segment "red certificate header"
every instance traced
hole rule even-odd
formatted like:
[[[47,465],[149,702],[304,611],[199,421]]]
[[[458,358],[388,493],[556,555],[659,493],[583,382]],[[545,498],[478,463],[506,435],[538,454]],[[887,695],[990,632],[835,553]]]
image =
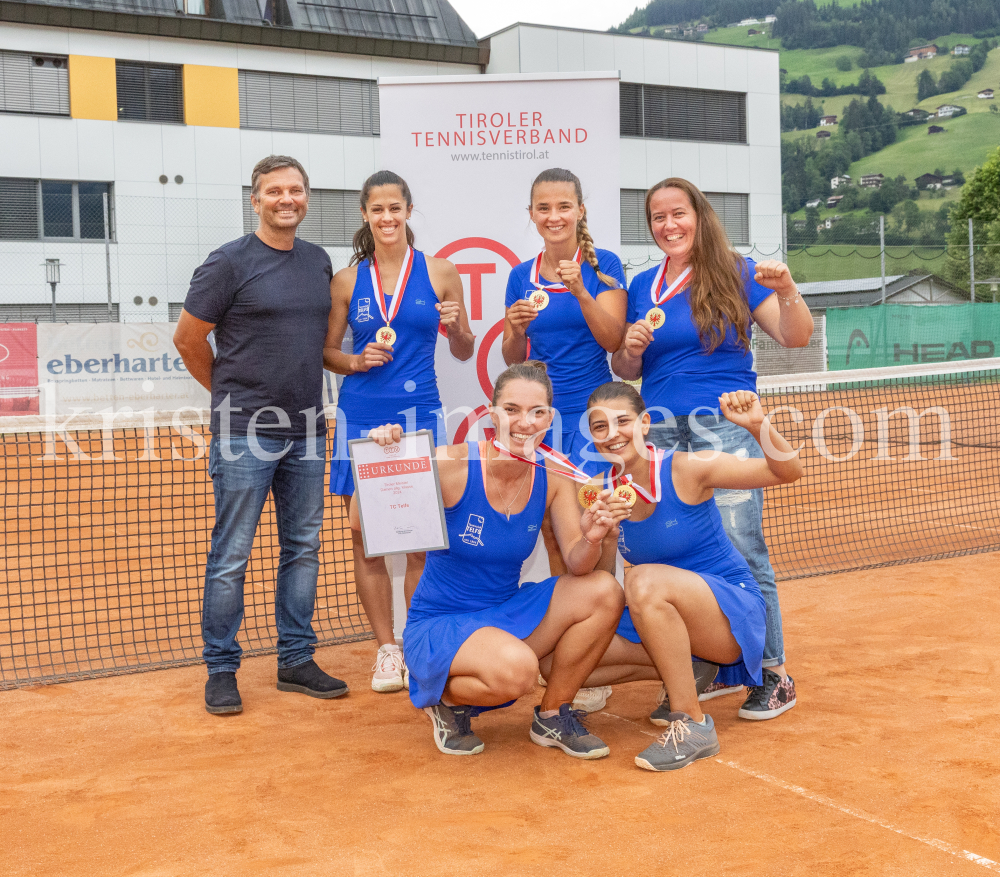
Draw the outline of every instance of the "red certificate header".
[[[380,478],[423,473],[432,471],[430,456],[416,458],[404,459],[375,463],[359,464],[357,468],[359,479]]]

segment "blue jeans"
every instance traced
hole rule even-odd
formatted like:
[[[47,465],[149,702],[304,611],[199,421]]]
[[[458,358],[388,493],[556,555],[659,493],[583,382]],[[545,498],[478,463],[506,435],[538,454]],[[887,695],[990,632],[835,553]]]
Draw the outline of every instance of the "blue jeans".
[[[234,672],[239,668],[242,650],[236,638],[244,616],[244,584],[246,568],[263,507],[269,492],[273,494],[280,551],[276,580],[275,619],[278,635],[278,668],[296,667],[312,659],[317,639],[311,624],[314,608],[319,567],[320,533],[324,515],[326,444],[322,437],[313,441],[260,437],[256,441],[263,455],[281,459],[257,459],[246,437],[232,436],[225,443],[213,435],[209,455],[209,473],[213,481],[216,518],[206,567],[202,622],[204,645],[203,655],[209,673]],[[315,459],[301,459],[308,454]]]
[[[745,560],[759,586],[766,605],[766,631],[762,666],[775,667],[785,663],[781,614],[774,572],[770,562],[762,526],[763,489],[737,490],[715,489],[714,496],[727,535]],[[666,450],[693,451],[714,449],[733,454],[744,448],[750,458],[764,459],[764,454],[756,440],[744,429],[715,414],[698,414],[687,417],[678,417],[676,425],[661,422],[651,426],[647,440]]]

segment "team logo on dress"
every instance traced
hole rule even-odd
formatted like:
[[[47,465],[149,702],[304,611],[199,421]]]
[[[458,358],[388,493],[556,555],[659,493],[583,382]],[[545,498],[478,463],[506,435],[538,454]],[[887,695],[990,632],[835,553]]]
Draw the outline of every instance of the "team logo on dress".
[[[625,543],[624,530],[620,528],[618,539],[618,549],[620,553],[624,556],[628,554],[629,550]]]
[[[529,524],[527,528],[528,533],[529,532],[533,532],[537,531],[537,525],[535,524]]]
[[[675,520],[669,520],[665,522],[665,527],[668,528],[672,527],[676,525],[677,525],[678,521],[674,519]]]
[[[470,514],[465,531],[460,538],[465,543],[472,546],[483,546],[484,544],[481,539],[484,522],[484,517],[474,514]]]
[[[356,320],[358,322],[365,322],[373,319],[370,313],[370,298],[358,299],[358,306]]]

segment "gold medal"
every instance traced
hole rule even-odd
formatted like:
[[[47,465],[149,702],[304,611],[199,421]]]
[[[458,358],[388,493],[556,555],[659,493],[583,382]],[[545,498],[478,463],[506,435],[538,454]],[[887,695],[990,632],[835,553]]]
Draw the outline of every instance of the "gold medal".
[[[649,310],[645,316],[646,320],[654,331],[662,326],[665,320],[665,314],[663,310],[658,307],[654,307]]]
[[[591,484],[584,484],[580,489],[578,493],[578,499],[582,507],[586,509],[590,508],[597,500],[600,490],[598,486]]]
[[[397,336],[395,332],[389,325],[377,330],[376,338],[377,342],[391,346],[395,343]]]
[[[545,290],[539,289],[530,294],[528,299],[533,305],[538,312],[546,308],[549,302],[549,295]]]
[[[623,484],[614,489],[614,496],[624,501],[628,507],[634,506],[637,498],[637,493],[629,484]]]

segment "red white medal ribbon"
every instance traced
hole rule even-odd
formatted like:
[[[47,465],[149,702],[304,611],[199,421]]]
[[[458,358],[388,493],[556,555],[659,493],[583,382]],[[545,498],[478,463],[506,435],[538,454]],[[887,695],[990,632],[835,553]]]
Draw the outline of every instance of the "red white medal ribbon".
[[[536,448],[538,453],[568,470],[568,471],[553,470],[558,474],[564,475],[579,483],[586,483],[592,480],[592,476],[588,475],[565,456],[543,443]],[[494,437],[491,443],[497,451],[509,457],[528,463],[533,466],[543,469],[544,465],[514,453],[506,448]]]
[[[607,473],[606,481],[610,481],[609,489],[613,490],[620,485],[629,484],[646,503],[656,504],[662,496],[661,463],[665,453],[662,449],[657,448],[648,442],[645,446],[650,452],[650,478],[651,492],[647,491],[635,482],[632,475],[614,475],[614,469]]]
[[[545,285],[540,282],[540,269],[542,260],[544,255],[544,251],[534,259],[531,271],[529,281],[535,289],[539,289],[554,293],[569,292],[569,289],[563,284]],[[582,265],[582,251],[578,248],[573,260]],[[533,291],[527,291],[526,298],[531,295]]]
[[[662,292],[665,281],[666,271],[669,261],[668,255],[661,263],[650,290],[651,299],[654,306],[659,306],[669,300],[681,291],[693,271],[690,265],[667,287],[666,292]]]
[[[376,299],[381,315],[388,327],[399,311],[406,284],[411,271],[414,259],[414,251],[412,247],[408,247],[406,256],[402,265],[396,284],[391,305],[391,314],[387,309],[384,292],[376,259],[373,253],[369,266],[372,285],[376,293]]]

